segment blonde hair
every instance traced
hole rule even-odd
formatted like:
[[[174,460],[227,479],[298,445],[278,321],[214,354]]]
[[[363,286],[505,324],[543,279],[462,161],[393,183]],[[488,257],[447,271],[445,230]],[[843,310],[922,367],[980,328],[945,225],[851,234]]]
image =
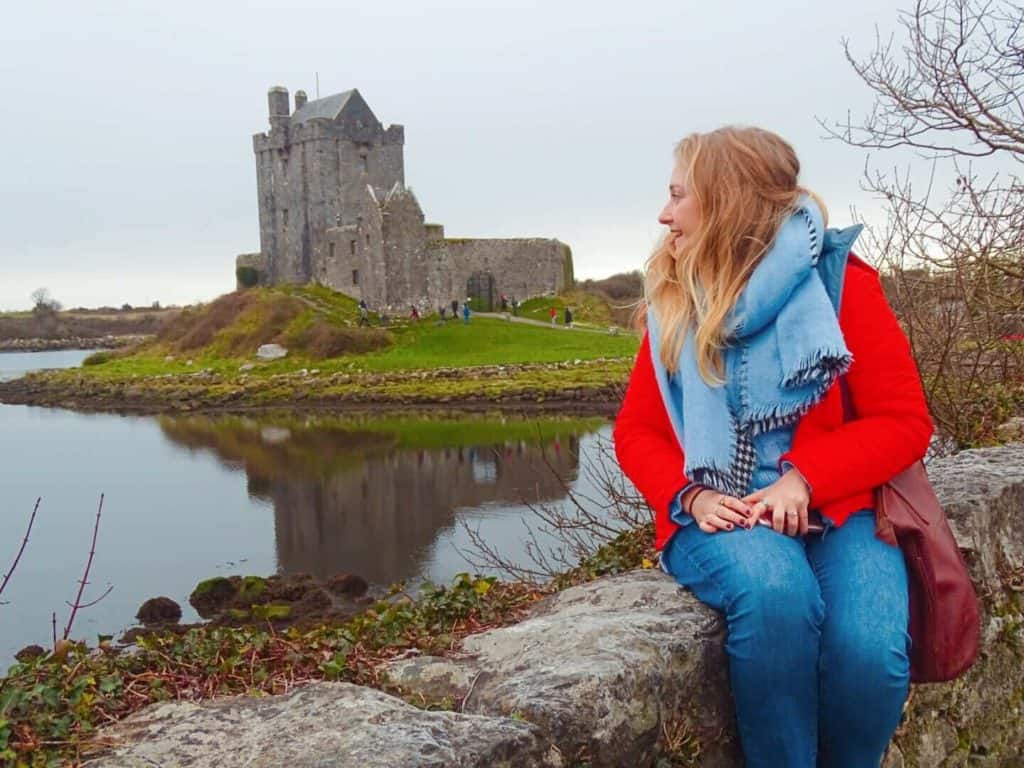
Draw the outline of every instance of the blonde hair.
[[[695,352],[700,374],[711,385],[724,383],[723,351],[728,343],[725,321],[754,270],[770,246],[785,217],[791,213],[802,196],[810,193],[827,217],[824,205],[817,197],[797,184],[800,165],[793,148],[778,135],[760,128],[727,126],[707,133],[693,133],[682,140],[675,148],[676,161],[685,169],[687,194],[694,196],[700,213],[699,226],[677,247],[669,233],[647,260],[644,285],[645,303],[655,309],[661,331],[660,357],[668,372],[675,370],[688,327],[695,330]]]

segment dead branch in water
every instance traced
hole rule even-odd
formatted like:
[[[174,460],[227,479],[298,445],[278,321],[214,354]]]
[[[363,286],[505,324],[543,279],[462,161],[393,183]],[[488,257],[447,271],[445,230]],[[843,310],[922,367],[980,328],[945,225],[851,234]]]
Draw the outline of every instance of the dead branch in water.
[[[0,584],[0,594],[2,594],[17,566],[29,540],[30,535],[39,506],[42,498],[38,496],[31,514],[28,526],[19,549],[9,570],[4,576],[3,580]],[[1,605],[6,603],[0,602]]]
[[[69,638],[73,623],[79,609],[93,606],[108,595],[113,589],[112,585],[99,597],[88,603],[81,603],[83,593],[88,580],[95,552],[99,526],[103,507],[104,494],[101,494],[95,522],[91,546],[83,576],[79,583],[79,588],[74,603],[66,603],[72,608],[63,633],[64,641]]]

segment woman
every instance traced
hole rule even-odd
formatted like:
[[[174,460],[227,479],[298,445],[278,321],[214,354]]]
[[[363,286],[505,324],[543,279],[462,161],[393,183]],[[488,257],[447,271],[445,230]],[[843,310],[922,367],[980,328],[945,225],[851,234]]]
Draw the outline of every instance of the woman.
[[[909,684],[907,576],[901,551],[874,538],[873,490],[925,455],[932,429],[920,381],[905,338],[883,294],[877,272],[848,252],[860,229],[825,230],[825,208],[798,183],[799,163],[793,150],[782,138],[761,129],[729,127],[688,137],[678,144],[668,201],[658,220],[670,230],[646,266],[647,329],[613,433],[620,464],[654,509],[656,541],[665,570],[707,604],[726,615],[729,673],[747,766],[877,766],[900,719]],[[820,513],[825,532],[808,535],[809,509]],[[839,378],[844,377],[855,417],[846,420]]]

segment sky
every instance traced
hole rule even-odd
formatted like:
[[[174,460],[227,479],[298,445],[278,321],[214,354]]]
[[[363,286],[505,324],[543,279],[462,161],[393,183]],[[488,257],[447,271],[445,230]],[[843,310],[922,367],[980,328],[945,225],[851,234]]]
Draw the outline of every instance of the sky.
[[[556,237],[572,246],[577,279],[640,269],[663,228],[655,220],[665,200],[674,144],[686,134],[730,123],[754,124],[776,131],[793,144],[803,164],[802,181],[825,197],[834,225],[849,223],[851,205],[870,218],[882,209],[860,187],[867,153],[827,139],[816,118],[834,121],[865,114],[874,98],[846,61],[841,41],[846,37],[858,58],[872,52],[877,27],[885,35],[898,31],[898,10],[908,2],[764,2],[491,0],[394,0],[384,3],[290,1],[58,2],[36,0],[6,7],[0,33],[0,153],[5,171],[0,184],[0,309],[28,309],[34,289],[44,287],[66,307],[206,301],[234,288],[234,256],[259,250],[255,165],[250,136],[268,129],[266,91],[275,84],[316,96],[317,75],[321,96],[357,87],[381,122],[404,124],[406,178],[430,221],[444,224],[448,237]]]

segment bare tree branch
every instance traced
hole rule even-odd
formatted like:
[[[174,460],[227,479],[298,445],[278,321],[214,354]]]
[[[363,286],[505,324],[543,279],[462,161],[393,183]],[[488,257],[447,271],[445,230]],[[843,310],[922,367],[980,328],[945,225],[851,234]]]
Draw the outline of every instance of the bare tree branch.
[[[18,551],[10,568],[0,583],[0,594],[2,594],[16,568],[27,545],[37,512],[41,501],[41,497],[37,497],[26,531]],[[7,604],[0,601],[0,605]]]
[[[97,511],[91,545],[83,576],[79,583],[79,588],[74,603],[67,603],[72,608],[62,636],[65,641],[69,638],[75,617],[79,609],[94,605],[110,593],[112,586],[99,598],[87,604],[82,604],[82,596],[88,580],[95,552],[104,499],[104,494],[101,494]]]
[[[933,417],[949,449],[991,441],[1000,422],[1024,409],[1024,185],[1015,173],[982,175],[971,163],[981,156],[1009,162],[1011,169],[1024,160],[1024,33],[1024,8],[1006,0],[918,0],[911,11],[899,14],[904,39],[897,45],[896,35],[884,40],[876,29],[874,50],[862,61],[854,57],[849,40],[843,43],[848,62],[876,95],[871,111],[860,123],[849,117],[832,125],[818,119],[830,138],[868,149],[914,148],[931,160],[927,181],[918,188],[912,182],[912,169],[883,172],[866,162],[862,187],[885,204],[886,222],[869,229],[858,248],[882,270],[887,294],[906,331],[922,375]],[[956,182],[948,189],[939,189],[936,179],[952,175]]]
[[[828,136],[854,146],[876,149],[911,147],[935,157],[983,157],[1002,152],[1024,162],[1024,110],[1019,95],[1024,87],[1021,6],[1008,2],[968,0],[919,0],[912,11],[900,13],[899,22],[907,39],[898,51],[894,35],[883,41],[877,29],[874,50],[864,61],[854,55],[849,39],[842,41],[846,58],[857,74],[878,95],[872,111],[861,123],[854,123],[851,118],[833,124],[818,119]]]

